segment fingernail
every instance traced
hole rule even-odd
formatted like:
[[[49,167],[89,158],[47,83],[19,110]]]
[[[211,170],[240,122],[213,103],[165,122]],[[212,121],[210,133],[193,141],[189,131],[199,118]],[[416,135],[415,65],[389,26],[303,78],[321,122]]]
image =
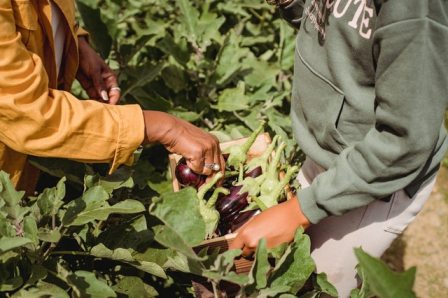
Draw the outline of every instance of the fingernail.
[[[104,90],[103,89],[100,93],[101,97],[103,101],[109,101],[109,98],[107,92]]]

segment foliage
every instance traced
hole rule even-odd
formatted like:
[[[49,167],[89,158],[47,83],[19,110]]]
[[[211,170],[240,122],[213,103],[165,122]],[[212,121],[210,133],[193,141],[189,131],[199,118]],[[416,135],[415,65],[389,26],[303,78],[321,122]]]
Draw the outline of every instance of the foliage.
[[[66,160],[34,158],[33,164],[61,180],[47,188],[41,187],[36,197],[25,197],[23,192],[15,191],[6,174],[0,172],[0,291],[3,296],[22,297],[106,297],[141,296],[192,297],[191,281],[194,276],[205,278],[214,285],[217,293],[224,281],[238,285],[241,297],[318,297],[323,293],[337,297],[336,291],[323,274],[313,274],[315,267],[311,258],[308,237],[299,230],[292,244],[269,251],[262,240],[256,252],[256,260],[248,276],[240,275],[231,270],[234,259],[240,257],[241,251],[229,251],[222,253],[193,249],[205,238],[205,225],[197,205],[196,193],[191,187],[173,194],[167,166],[166,152],[156,145],[145,149],[138,163],[132,167],[122,167],[112,175],[106,176],[107,165],[89,165]],[[258,0],[237,1],[195,0],[164,1],[160,0],[125,1],[109,0],[77,0],[78,11],[94,45],[99,52],[117,72],[125,103],[140,105],[144,108],[172,113],[216,134],[222,142],[246,136],[257,127],[260,120],[266,120],[269,131],[287,141],[288,162],[294,163],[301,158],[300,151],[294,148],[288,114],[294,47],[294,31],[281,21],[273,8]],[[73,91],[82,95],[78,85]]]

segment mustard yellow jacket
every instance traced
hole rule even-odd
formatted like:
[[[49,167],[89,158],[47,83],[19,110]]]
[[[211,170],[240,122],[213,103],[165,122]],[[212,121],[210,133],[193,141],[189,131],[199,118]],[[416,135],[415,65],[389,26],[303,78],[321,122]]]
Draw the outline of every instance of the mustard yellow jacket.
[[[66,37],[62,62],[59,78],[57,76],[51,24],[51,8],[48,0],[0,0],[0,169],[8,172],[15,184],[26,185],[34,176],[25,172],[27,155],[68,158],[88,162],[111,162],[111,172],[121,164],[129,162],[133,153],[143,140],[144,134],[144,124],[142,111],[138,105],[114,106],[100,103],[93,100],[79,100],[68,92],[75,77],[78,66],[78,36],[85,33],[77,26],[75,19],[75,6],[73,0],[52,0],[59,6],[66,20]]]

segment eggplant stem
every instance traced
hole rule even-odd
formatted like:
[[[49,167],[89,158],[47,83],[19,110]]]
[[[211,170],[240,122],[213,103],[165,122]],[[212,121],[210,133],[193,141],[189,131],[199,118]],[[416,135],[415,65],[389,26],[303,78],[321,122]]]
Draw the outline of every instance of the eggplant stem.
[[[273,160],[269,165],[268,171],[267,172],[267,176],[276,176],[276,171],[281,158],[283,152],[286,147],[286,143],[284,142],[282,142],[276,152]]]
[[[203,200],[206,193],[223,177],[223,173],[221,172],[217,172],[211,179],[210,181],[202,185],[199,189],[197,193],[198,198],[201,200]]]
[[[258,136],[264,129],[265,123],[267,122],[263,121],[262,121],[259,127],[254,131],[253,131],[244,144],[241,145],[241,149],[244,154],[248,154],[247,153],[252,145],[255,141]]]
[[[277,199],[275,200],[278,201],[278,199],[285,187],[289,182],[294,174],[299,170],[298,166],[293,166],[289,168],[288,169],[284,177],[280,182],[273,190],[272,192],[273,196]]]
[[[219,187],[215,189],[212,195],[207,202],[206,205],[207,208],[213,208],[214,210],[214,207],[218,198],[221,193],[225,195],[227,195],[231,192],[229,190],[223,187]]]

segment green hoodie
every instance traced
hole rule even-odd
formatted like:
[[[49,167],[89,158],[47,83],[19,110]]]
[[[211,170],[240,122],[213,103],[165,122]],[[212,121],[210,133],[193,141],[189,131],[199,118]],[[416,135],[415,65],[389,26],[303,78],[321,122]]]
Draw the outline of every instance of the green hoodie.
[[[298,191],[298,196],[303,212],[313,224],[330,215],[339,215],[378,199],[386,198],[402,188],[412,197],[428,180],[435,176],[448,146],[447,134],[443,124],[445,111],[448,105],[448,0],[305,0],[296,0],[281,10],[283,17],[292,25],[299,29],[295,54],[294,83],[291,114],[294,133],[299,145],[306,155],[328,170],[316,177],[311,186]]]

